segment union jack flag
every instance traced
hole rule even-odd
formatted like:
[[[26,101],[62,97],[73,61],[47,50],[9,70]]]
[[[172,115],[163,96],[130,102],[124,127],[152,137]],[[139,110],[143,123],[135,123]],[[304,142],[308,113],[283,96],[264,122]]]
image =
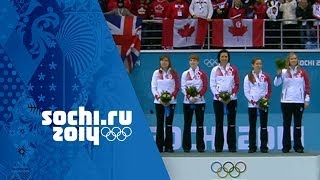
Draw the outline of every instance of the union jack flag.
[[[128,72],[131,72],[134,66],[134,65],[138,63],[138,58],[140,53],[141,45],[141,32],[142,20],[140,17],[132,16],[117,16],[105,15],[106,20],[116,45],[117,45],[120,55],[126,67]]]

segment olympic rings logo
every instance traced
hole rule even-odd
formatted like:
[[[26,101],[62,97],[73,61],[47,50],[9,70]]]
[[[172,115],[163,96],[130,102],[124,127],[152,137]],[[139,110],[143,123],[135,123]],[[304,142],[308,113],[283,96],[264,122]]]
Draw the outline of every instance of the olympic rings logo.
[[[108,127],[103,127],[100,131],[101,135],[105,137],[108,141],[115,141],[117,139],[119,141],[123,141],[127,139],[132,133],[132,129],[129,127],[125,127],[122,129],[118,127],[114,127],[111,129]]]
[[[217,59],[206,59],[205,58],[204,63],[207,67],[213,67],[218,65],[219,64]]]
[[[229,175],[230,177],[235,178],[239,177],[241,174],[242,173],[246,171],[246,165],[244,162],[240,161],[235,164],[231,163],[233,162],[228,161],[223,164],[217,161],[216,161],[211,164],[211,171],[215,173],[221,178],[225,178]]]

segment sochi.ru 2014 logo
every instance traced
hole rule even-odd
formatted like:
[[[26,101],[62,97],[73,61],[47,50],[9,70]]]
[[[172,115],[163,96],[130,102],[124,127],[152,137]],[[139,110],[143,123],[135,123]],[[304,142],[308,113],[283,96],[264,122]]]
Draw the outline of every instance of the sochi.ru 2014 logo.
[[[229,161],[226,162],[222,164],[221,162],[216,161],[211,164],[211,171],[218,175],[218,177],[222,178],[226,178],[228,175],[233,178],[235,178],[239,177],[242,173],[246,171],[246,165],[244,162],[240,161],[234,164],[233,162]]]
[[[42,125],[52,125],[53,133],[54,131],[53,138],[54,141],[85,141],[85,140],[93,142],[94,145],[100,145],[100,134],[104,137],[109,141],[125,141],[132,134],[132,130],[129,126],[132,122],[132,111],[109,111],[108,115],[108,119],[100,119],[99,111],[93,111],[93,113],[86,111],[84,107],[79,107],[79,111],[70,111],[66,113],[65,111],[42,111]],[[122,127],[115,126],[115,119],[118,118],[119,123]]]

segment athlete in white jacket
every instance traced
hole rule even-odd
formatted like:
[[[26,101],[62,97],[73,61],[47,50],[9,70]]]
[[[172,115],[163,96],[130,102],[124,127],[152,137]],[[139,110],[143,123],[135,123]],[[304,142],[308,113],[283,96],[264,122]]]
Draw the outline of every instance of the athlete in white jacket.
[[[236,129],[235,125],[236,121],[237,97],[236,95],[239,89],[239,76],[238,71],[236,67],[230,65],[230,55],[228,51],[223,49],[219,52],[217,57],[219,64],[212,69],[210,77],[210,88],[214,98],[213,106],[214,108],[216,124],[215,139],[215,151],[220,153],[223,149],[224,139],[223,127],[224,111],[224,106],[226,106],[227,111],[228,109],[227,120],[228,124],[227,137],[228,148],[230,152],[236,152]],[[231,95],[231,100],[227,102],[222,101],[219,97],[219,93],[224,91],[228,91]]]
[[[191,128],[192,120],[194,112],[196,117],[196,147],[199,152],[205,152],[204,134],[203,125],[204,121],[205,101],[204,96],[207,90],[207,76],[205,72],[199,68],[198,63],[199,65],[199,58],[197,54],[192,54],[189,56],[189,60],[190,68],[183,72],[181,79],[181,89],[184,96],[183,113],[184,111],[184,122],[183,139],[182,146],[185,152],[190,152],[191,148]],[[186,87],[194,86],[199,94],[195,97],[192,97],[186,93]]]
[[[254,58],[251,63],[252,64],[253,70],[246,75],[244,79],[244,94],[247,99],[248,103],[249,127],[250,127],[249,132],[249,153],[253,153],[257,151],[256,138],[256,127],[258,112],[260,115],[260,139],[261,143],[260,150],[263,153],[268,153],[268,146],[267,148],[268,141],[268,133],[267,129],[268,115],[268,108],[263,109],[259,108],[259,101],[261,98],[265,98],[269,100],[271,93],[271,83],[269,75],[262,71],[262,62],[260,58]]]
[[[304,148],[301,142],[301,135],[302,117],[304,109],[309,106],[310,98],[310,81],[307,72],[299,66],[299,62],[295,53],[290,53],[287,60],[287,69],[278,70],[278,73],[274,80],[274,85],[278,86],[282,84],[281,105],[282,112],[283,116],[283,124],[284,128],[283,135],[283,146],[282,151],[287,154],[291,148],[291,143],[290,128],[293,114],[294,120],[294,145],[293,147],[296,152],[300,153],[304,153]]]
[[[211,19],[213,12],[213,8],[211,0],[192,0],[192,1],[189,7],[189,11],[192,17],[196,18],[198,17],[206,19]]]
[[[173,145],[172,126],[175,106],[176,104],[176,99],[179,89],[178,75],[176,71],[172,69],[170,57],[164,54],[160,59],[160,68],[154,71],[151,82],[151,90],[154,97],[154,101],[155,105],[157,121],[156,139],[156,143],[160,152],[163,152],[163,148],[165,148],[165,152],[173,152]],[[172,98],[168,105],[164,103],[160,101],[160,97],[163,92],[167,92],[171,94]],[[165,138],[164,135],[164,120],[165,122]],[[164,112],[169,111],[166,113]]]

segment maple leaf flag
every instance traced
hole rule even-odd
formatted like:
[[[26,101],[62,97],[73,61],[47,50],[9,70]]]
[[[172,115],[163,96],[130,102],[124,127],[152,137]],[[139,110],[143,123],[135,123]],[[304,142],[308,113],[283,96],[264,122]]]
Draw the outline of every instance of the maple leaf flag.
[[[264,47],[264,19],[214,19],[212,22],[213,31],[212,32],[212,46],[221,47]]]
[[[207,33],[208,29],[208,25],[207,20],[199,18],[200,19],[167,19],[163,20],[162,41],[162,45],[164,48],[179,47],[195,46],[196,45],[203,46]]]

